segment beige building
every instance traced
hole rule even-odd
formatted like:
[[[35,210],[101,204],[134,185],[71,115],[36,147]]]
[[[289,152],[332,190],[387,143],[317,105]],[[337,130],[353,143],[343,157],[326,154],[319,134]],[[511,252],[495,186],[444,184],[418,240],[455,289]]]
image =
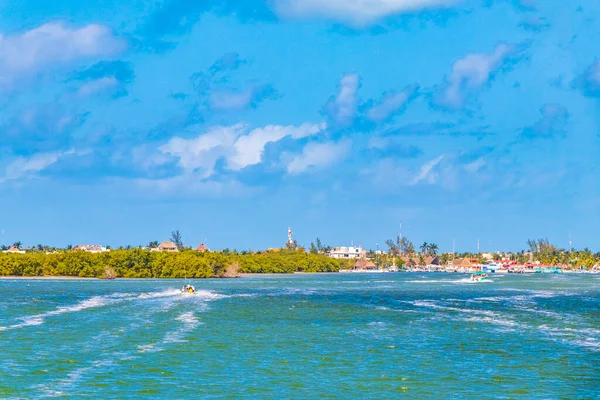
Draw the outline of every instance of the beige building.
[[[177,252],[179,251],[176,245],[172,242],[166,241],[168,242],[163,242],[156,248],[151,249],[151,251],[158,252],[156,251],[163,252]]]
[[[18,248],[14,246],[11,246],[8,250],[4,251],[4,253],[21,254],[25,254],[25,251],[21,250]]]
[[[203,243],[198,246],[198,247],[194,249],[195,251],[204,252],[210,252],[210,250],[206,247],[207,246]]]

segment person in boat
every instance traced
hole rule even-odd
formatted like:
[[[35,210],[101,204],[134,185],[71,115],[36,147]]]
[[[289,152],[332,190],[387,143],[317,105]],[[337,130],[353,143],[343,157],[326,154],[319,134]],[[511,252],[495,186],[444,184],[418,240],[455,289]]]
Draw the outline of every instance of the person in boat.
[[[194,286],[187,284],[182,288],[182,292],[184,293],[187,292],[191,294],[195,292]]]

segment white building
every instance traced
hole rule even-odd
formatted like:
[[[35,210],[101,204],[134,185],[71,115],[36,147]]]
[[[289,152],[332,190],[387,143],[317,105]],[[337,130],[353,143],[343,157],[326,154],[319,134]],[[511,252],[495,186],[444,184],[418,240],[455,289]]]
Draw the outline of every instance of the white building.
[[[107,252],[111,250],[101,245],[79,245],[73,250],[86,251],[84,252],[97,253]]]
[[[339,247],[333,248],[329,254],[329,258],[330,257],[338,259],[357,259],[366,257],[366,251],[359,247],[350,247]]]

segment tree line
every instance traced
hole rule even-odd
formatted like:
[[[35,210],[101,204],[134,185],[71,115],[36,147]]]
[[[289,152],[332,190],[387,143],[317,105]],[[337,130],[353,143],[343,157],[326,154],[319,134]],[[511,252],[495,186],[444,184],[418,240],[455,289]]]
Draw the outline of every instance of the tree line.
[[[193,278],[228,277],[240,273],[283,273],[306,272],[336,272],[348,265],[342,260],[332,259],[320,254],[311,254],[304,251],[283,249],[279,251],[250,253],[252,252],[239,253],[234,251],[224,252],[211,252],[185,251],[173,253],[165,252],[154,252],[144,249],[135,248],[128,250],[124,249],[101,253],[92,253],[81,251],[64,251],[53,253],[32,252],[23,254],[0,253],[0,276],[60,276],[102,278],[182,278],[186,277]]]

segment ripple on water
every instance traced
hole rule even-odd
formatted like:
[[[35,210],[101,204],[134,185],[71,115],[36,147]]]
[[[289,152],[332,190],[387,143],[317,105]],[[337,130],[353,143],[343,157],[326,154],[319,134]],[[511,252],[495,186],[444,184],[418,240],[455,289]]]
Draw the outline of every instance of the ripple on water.
[[[54,310],[34,315],[17,317],[21,322],[7,326],[0,327],[0,331],[4,331],[23,328],[30,326],[42,325],[48,317],[58,316],[65,314],[80,312],[85,310],[92,309],[139,300],[146,300],[170,298],[182,299],[180,290],[174,289],[168,289],[163,291],[143,293],[142,294],[134,293],[114,293],[102,296],[94,296],[88,299],[83,300],[73,305],[58,307]],[[189,297],[202,301],[210,301],[229,297],[224,295],[207,290],[198,290],[195,295]],[[163,310],[167,311],[171,307],[171,303],[163,306]]]
[[[172,281],[120,281],[79,284],[36,283],[48,297],[30,307],[3,309],[3,325],[33,323],[36,327],[0,331],[0,374],[10,374],[10,390],[31,397],[57,396],[111,398],[123,393],[155,398],[221,397],[224,392],[234,399],[248,396],[274,398],[388,398],[400,390],[413,398],[434,398],[443,392],[454,398],[514,396],[544,398],[598,397],[600,324],[598,318],[600,287],[585,277],[558,279],[504,276],[494,284],[470,285],[456,281],[465,275],[392,274],[374,277],[351,276],[352,283],[339,275],[245,278],[194,283],[200,290],[197,296],[181,296]],[[2,286],[0,303],[19,290],[17,286]],[[5,392],[6,383],[0,383],[0,398]],[[423,374],[427,370],[435,370],[435,374]]]

